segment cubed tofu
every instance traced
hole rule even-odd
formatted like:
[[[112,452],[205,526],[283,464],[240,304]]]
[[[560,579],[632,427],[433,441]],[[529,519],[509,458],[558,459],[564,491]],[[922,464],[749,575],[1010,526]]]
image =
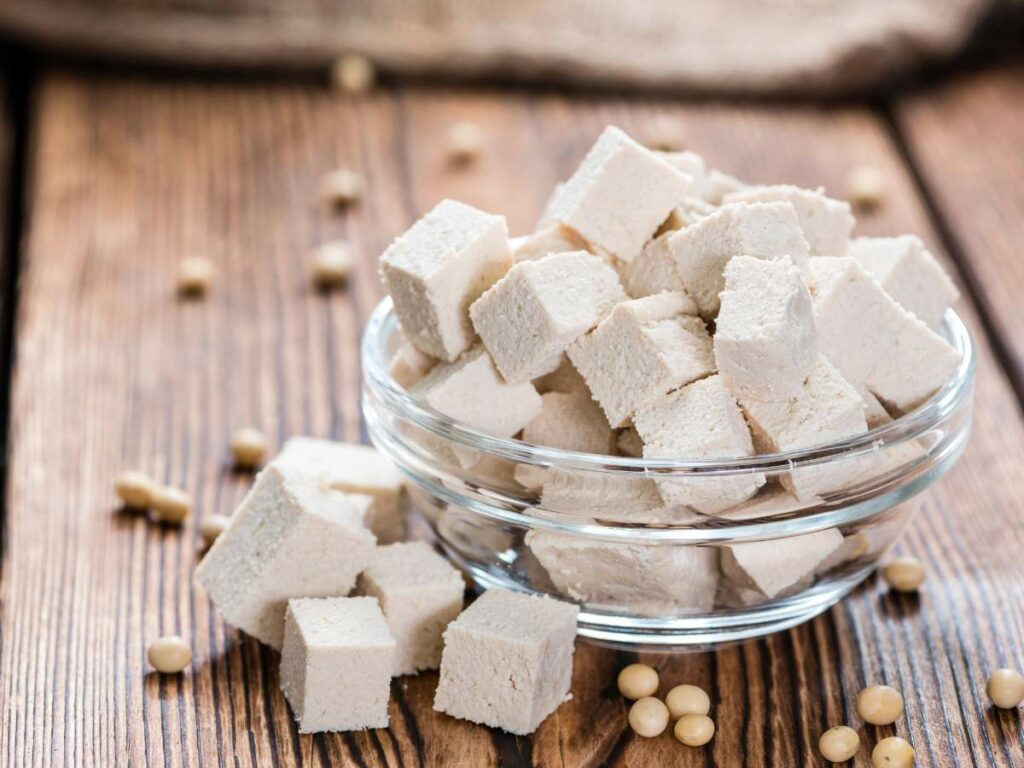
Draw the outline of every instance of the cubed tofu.
[[[638,411],[634,418],[636,430],[643,442],[643,458],[658,459],[725,459],[751,456],[754,450],[751,436],[741,411],[718,374],[691,383],[661,398],[651,405]],[[657,480],[660,495],[669,506],[685,505],[703,514],[712,514],[733,506],[753,496],[766,480],[760,472],[731,476],[713,475]]]
[[[434,709],[452,716],[522,735],[532,733],[566,698],[570,689],[578,607],[557,600],[501,590],[492,589],[487,591],[450,624],[444,634],[444,648],[439,681],[434,701]]]
[[[524,238],[513,246],[513,257],[516,262],[540,259],[552,253],[560,253],[590,250],[588,243],[574,231],[562,225],[556,223],[547,226]]]
[[[537,530],[527,533],[526,543],[547,572],[552,582],[561,593],[593,607],[624,610],[640,615],[658,616],[708,611],[713,607],[718,576],[718,557],[714,548],[690,546],[628,544],[595,540]]]
[[[600,258],[583,251],[551,254],[539,260],[520,262],[480,297],[470,308],[471,321],[500,372],[510,384],[528,382],[557,368],[568,345],[595,326],[616,304],[626,298],[615,271]]]
[[[560,359],[559,364],[553,371],[534,380],[534,386],[541,395],[551,392],[567,393],[578,392],[589,393],[586,383],[567,356],[563,354]]]
[[[404,503],[404,486],[401,473],[387,458],[371,446],[344,443],[308,437],[294,437],[289,439],[271,463],[281,469],[315,475],[324,485],[338,491],[369,496],[373,501],[366,513],[364,523],[376,537],[379,544],[386,544],[405,539],[407,524]]]
[[[696,191],[702,199],[711,204],[717,206],[722,205],[727,195],[738,192],[748,188],[748,184],[733,176],[716,169],[709,169],[703,181]]]
[[[531,481],[541,489],[540,506],[536,513],[542,517],[554,512],[556,517],[570,516],[612,522],[645,525],[651,524],[666,525],[687,524],[704,520],[703,516],[687,507],[666,504],[654,480],[646,477],[628,476],[610,476],[602,474],[533,468],[528,477],[522,470],[516,475],[524,485]]]
[[[761,453],[782,452],[813,447],[867,432],[864,403],[856,391],[824,357],[819,355],[814,369],[798,395],[789,398],[762,400],[740,396],[740,403],[747,416],[756,448]],[[871,456],[867,455],[833,459],[826,463],[797,468],[779,478],[787,490],[803,501],[836,491],[853,483],[871,467]]]
[[[778,597],[789,588],[812,576],[815,568],[843,543],[843,536],[837,529],[832,528],[803,535],[723,546],[721,553],[721,567],[723,575],[733,584],[742,588],[754,589],[768,598]]]
[[[737,396],[748,395],[764,399],[790,397],[800,392],[817,359],[817,343],[811,299],[800,273],[788,257],[770,261],[738,255],[730,261],[725,270],[725,287],[721,295],[721,305],[716,321],[714,348],[716,363],[726,385]]]
[[[436,359],[423,353],[409,342],[402,334],[397,334],[400,336],[392,353],[389,368],[389,373],[396,383],[406,389],[410,388],[423,378],[437,363]]]
[[[693,298],[701,315],[706,318],[716,317],[719,307],[719,295],[724,287],[724,269],[733,256],[742,255],[771,260],[788,256],[802,273],[807,270],[808,246],[803,235],[795,209],[790,203],[772,202],[728,205],[670,236],[667,244],[674,257],[677,271],[688,294]]]
[[[668,392],[715,372],[711,339],[702,321],[690,313],[694,303],[683,293],[664,293],[619,304],[597,328],[569,346],[568,355],[604,411],[612,427],[622,427],[639,410]]]
[[[540,414],[542,403],[541,398],[531,383],[509,384],[503,379],[483,346],[478,346],[465,353],[456,363],[439,365],[414,388],[413,392],[442,414],[495,436],[512,437]]]
[[[889,296],[853,257],[820,257],[811,259],[811,293],[820,352],[827,356],[849,382],[859,389],[867,389],[889,409],[898,413],[905,413],[923,403],[953,376],[962,358],[952,346]]]
[[[617,128],[609,127],[603,132],[573,175],[558,192],[544,214],[548,221],[556,221],[573,229],[589,243],[605,253],[626,262],[635,258],[641,249],[684,196],[691,180]]]
[[[363,525],[363,518],[372,501],[369,497],[347,494],[325,488],[314,475],[300,473],[270,464],[260,475],[227,526],[200,562],[195,575],[227,622],[274,648],[281,649],[287,601],[292,598],[345,596],[352,590],[357,577],[370,561],[375,547],[374,535]]]
[[[359,593],[376,599],[379,603],[396,644],[394,656],[393,675],[404,675],[439,668],[443,645],[442,635],[447,625],[459,615],[463,606],[464,584],[461,574],[425,541],[394,544],[378,548],[370,564],[359,577]]]
[[[687,196],[673,210],[655,233],[655,238],[669,232],[679,230],[693,224],[716,211],[717,207],[698,198]]]
[[[300,733],[363,730],[369,728],[386,728],[389,723],[388,705],[395,644],[377,601],[369,597],[294,599],[288,602],[280,669],[280,684],[297,720]]]
[[[459,202],[444,200],[392,243],[380,258],[381,275],[394,304],[395,311],[410,342],[423,353],[447,361],[453,361],[473,344],[475,336],[468,314],[469,307],[482,293],[506,273],[513,263],[506,222],[503,216],[489,214]]]
[[[860,237],[852,241],[848,254],[857,260],[878,282],[890,297],[933,329],[940,326],[945,312],[960,296],[956,286],[921,240],[912,234],[895,237]]]
[[[526,442],[571,451],[600,454],[611,454],[614,447],[614,435],[599,405],[586,392],[564,393],[552,392],[542,395],[542,411],[523,431],[522,439]]]
[[[849,203],[827,197],[822,189],[813,190],[800,188],[792,185],[771,185],[754,187],[726,195],[722,203],[789,202],[794,206],[805,238],[812,256],[842,256],[846,254],[852,229],[855,223]]]
[[[670,231],[648,242],[635,260],[620,266],[620,276],[626,292],[631,298],[640,298],[664,292],[685,292],[685,287],[676,269],[675,258],[668,245],[668,240],[674,232]]]

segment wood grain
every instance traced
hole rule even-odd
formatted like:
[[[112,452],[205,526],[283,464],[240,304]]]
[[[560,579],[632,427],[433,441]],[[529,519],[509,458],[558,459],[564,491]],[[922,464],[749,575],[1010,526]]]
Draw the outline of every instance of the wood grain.
[[[895,112],[896,122],[906,138],[907,146],[942,220],[963,253],[962,259],[974,283],[976,291],[1006,347],[1019,392],[1024,392],[1024,301],[1024,261],[1020,256],[1024,233],[1024,66],[967,75],[948,85],[927,90],[897,105]]]
[[[783,179],[838,188],[848,166],[866,161],[885,169],[893,186],[890,203],[862,227],[865,232],[917,231],[938,245],[883,124],[864,110],[741,107],[497,92],[400,89],[349,102],[312,89],[79,78],[55,72],[41,79],[32,125],[31,195],[18,330],[0,651],[0,760],[6,765],[268,765],[814,766],[818,734],[829,725],[854,721],[853,698],[865,683],[890,682],[904,691],[908,715],[893,728],[864,729],[863,762],[876,735],[898,732],[913,740],[920,766],[1024,765],[1024,728],[1017,714],[993,712],[984,701],[983,678],[997,665],[1024,667],[1024,572],[1019,473],[1024,437],[1019,408],[969,306],[962,307],[980,346],[975,437],[963,460],[933,491],[913,502],[920,510],[899,549],[924,558],[931,574],[922,597],[893,597],[871,583],[813,623],[759,642],[708,653],[653,657],[667,686],[688,680],[706,685],[712,696],[719,734],[706,750],[685,750],[668,736],[648,741],[630,735],[613,677],[633,657],[579,644],[572,698],[529,739],[512,737],[432,712],[435,674],[396,680],[388,730],[300,737],[277,686],[276,656],[223,624],[190,578],[198,553],[197,520],[234,509],[249,481],[229,470],[225,445],[233,428],[254,423],[280,441],[295,433],[360,439],[358,338],[362,322],[380,295],[374,259],[391,238],[445,194],[507,214],[514,233],[531,227],[549,187],[569,173],[602,125],[612,121],[640,134],[660,114],[683,120],[689,144],[725,169],[758,181]],[[181,531],[161,528],[114,507],[110,484],[119,468],[138,467],[194,493],[198,512]],[[313,245],[336,236],[349,237],[364,254],[348,291],[326,297],[309,290],[304,253]],[[478,165],[455,171],[443,161],[444,126],[465,116],[488,126],[489,149]],[[319,174],[342,164],[366,174],[367,194],[360,206],[335,216],[315,202]],[[148,675],[143,654],[148,640],[169,631],[185,635],[196,649],[193,667],[180,678]],[[216,284],[205,302],[180,302],[173,289],[176,262],[191,253],[210,257],[219,265]]]

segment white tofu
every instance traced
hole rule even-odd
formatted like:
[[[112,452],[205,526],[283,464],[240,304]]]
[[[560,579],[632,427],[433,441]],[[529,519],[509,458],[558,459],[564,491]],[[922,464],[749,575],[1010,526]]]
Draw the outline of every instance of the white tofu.
[[[545,214],[548,220],[557,221],[573,229],[588,242],[605,253],[626,262],[633,260],[677,203],[683,198],[691,180],[617,128],[608,126],[598,139],[574,174],[557,193]]]
[[[890,297],[933,329],[940,326],[945,312],[960,296],[956,286],[921,240],[912,234],[895,237],[863,237],[852,240],[848,254],[857,260],[878,282]]]
[[[728,509],[718,512],[715,516],[733,520],[748,520],[774,517],[801,510],[822,501],[815,497],[799,500],[780,484],[771,483],[766,485],[752,498]]]
[[[694,304],[686,295],[679,293],[664,293],[619,304],[597,328],[569,346],[568,355],[604,411],[612,427],[621,427],[639,410],[668,392],[715,372],[711,340],[701,320],[689,314]]]
[[[599,541],[545,531],[534,530],[527,534],[526,543],[560,592],[591,607],[625,608],[632,613],[652,616],[681,614],[708,611],[713,607],[718,579],[718,557],[715,549],[709,547],[629,544]]]
[[[512,257],[505,218],[483,212],[459,202],[444,200],[393,242],[380,258],[381,274],[404,332],[411,343],[423,353],[450,362],[473,344],[475,336],[468,314],[469,306],[511,267]]]
[[[366,495],[372,498],[372,503],[364,516],[364,523],[376,537],[379,544],[386,544],[405,539],[407,523],[404,504],[404,485],[401,473],[387,458],[371,446],[344,443],[308,437],[294,437],[286,441],[280,453],[270,463],[285,472],[298,472],[315,475],[322,485],[341,492]]]
[[[295,599],[288,602],[280,669],[280,684],[297,720],[300,733],[363,730],[369,728],[386,728],[389,723],[388,705],[395,643],[376,600],[368,597]]]
[[[692,194],[700,185],[707,173],[706,163],[702,156],[692,151],[665,151],[655,150],[654,154],[680,172],[690,177],[691,181],[690,193]]]
[[[226,621],[268,645],[280,650],[283,638],[286,604],[290,598],[344,596],[350,592],[358,575],[370,561],[375,547],[374,535],[363,525],[363,517],[371,502],[369,497],[346,494],[324,488],[315,476],[284,469],[272,464],[264,469],[234,515],[227,529],[218,537],[195,571],[196,580],[204,587]]]
[[[746,189],[749,185],[735,177],[716,169],[711,169],[707,173],[697,192],[703,200],[717,206],[722,205],[726,196]]]
[[[792,185],[771,185],[754,187],[725,195],[723,204],[781,201],[791,203],[795,209],[805,238],[813,256],[842,256],[846,254],[850,237],[855,221],[848,203],[827,197],[821,189],[813,190],[800,188]]]
[[[490,588],[448,626],[444,634],[444,648],[434,709],[452,716],[522,735],[532,733],[566,698],[570,689],[578,607],[552,599]]]
[[[723,546],[721,553],[721,567],[723,575],[738,587],[755,589],[768,598],[776,597],[802,580],[813,575],[814,569],[842,544],[844,538],[837,529],[831,528],[812,533],[786,538],[781,538]]]
[[[721,376],[715,375],[691,383],[661,398],[651,405],[638,411],[634,418],[636,430],[643,442],[643,458],[704,459],[720,459],[745,457],[753,455],[753,445],[750,433],[736,401],[723,384]],[[659,493],[666,503],[673,506],[685,505],[703,514],[712,514],[733,506],[753,496],[766,480],[760,472],[737,476],[711,476],[657,480]]]
[[[760,453],[782,452],[817,446],[867,432],[864,403],[856,391],[823,356],[819,356],[814,369],[798,395],[789,398],[770,400],[760,400],[741,396],[740,403],[746,413],[756,447]],[[780,482],[802,502],[850,485],[870,469],[872,456],[868,455],[844,459],[834,459],[825,464],[798,468],[780,477]]]
[[[728,205],[670,236],[667,244],[674,257],[677,271],[689,295],[695,300],[701,316],[712,319],[719,310],[719,295],[724,287],[724,269],[733,256],[742,255],[771,260],[788,256],[802,273],[807,269],[808,246],[801,230],[795,209],[790,203],[773,202]]]
[[[394,544],[378,548],[371,562],[359,578],[359,593],[375,598],[379,603],[395,642],[393,674],[397,676],[438,668],[441,660],[444,628],[459,615],[463,607],[464,583],[461,574],[425,541]]]
[[[389,368],[390,375],[399,385],[406,389],[410,388],[423,378],[437,363],[436,359],[422,352],[414,346],[402,335],[393,351]]]
[[[542,401],[531,383],[509,384],[502,378],[485,349],[480,345],[465,353],[456,363],[439,365],[414,388],[413,392],[421,397],[436,410],[449,417],[496,436],[511,437],[536,418],[541,411]]]
[[[586,241],[571,229],[556,223],[549,225],[522,239],[522,241],[513,245],[513,257],[516,262],[540,259],[552,253],[559,253],[581,251],[589,251],[590,247]]]
[[[600,407],[585,392],[567,393],[550,392],[541,396],[542,406],[540,414],[524,428],[522,438],[526,442],[572,451],[610,455],[613,450],[615,437]]]
[[[542,395],[551,392],[569,393],[576,392],[590,393],[584,380],[567,356],[563,354],[557,367],[551,372],[535,379],[533,383],[537,391]]]
[[[670,231],[657,237],[646,244],[640,254],[634,261],[620,266],[620,276],[626,292],[631,298],[640,298],[668,291],[673,292],[686,292],[683,282],[676,269],[675,258],[668,245],[668,240],[674,232]]]
[[[737,256],[730,261],[725,270],[725,288],[721,294],[721,305],[716,321],[714,348],[716,363],[726,385],[737,396],[751,396],[761,399],[789,397],[800,392],[817,359],[817,343],[811,299],[800,273],[788,257],[767,261],[746,256]]]
[[[541,489],[539,514],[554,513],[558,516],[572,516],[610,522],[637,524],[680,525],[704,520],[703,516],[687,507],[666,504],[654,480],[646,477],[612,476],[536,468],[530,472],[517,472],[517,476],[523,484],[532,483]]]
[[[548,255],[540,260],[520,262],[472,304],[470,312],[473,324],[500,372],[511,385],[528,381],[557,369],[567,345],[595,326],[625,295],[614,270],[600,258],[583,251]]]
[[[867,389],[890,410],[901,413],[911,410],[926,400],[953,376],[960,362],[960,354],[946,341],[894,301],[853,257],[821,257],[811,259],[812,286],[811,293],[820,352],[827,356],[849,382],[859,389]]]

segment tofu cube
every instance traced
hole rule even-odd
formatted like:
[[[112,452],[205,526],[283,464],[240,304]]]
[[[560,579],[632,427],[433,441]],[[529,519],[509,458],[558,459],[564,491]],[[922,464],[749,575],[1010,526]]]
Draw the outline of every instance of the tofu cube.
[[[619,302],[626,298],[615,271],[600,258],[583,251],[548,255],[540,260],[519,262],[469,308],[473,324],[501,374],[511,384],[523,383],[552,371],[560,364],[562,355],[569,344],[592,328]]]
[[[388,459],[371,446],[345,443],[307,437],[294,437],[289,439],[271,463],[284,471],[316,475],[322,484],[337,491],[354,494],[361,494],[371,497],[372,503],[365,514],[364,523],[375,536],[379,544],[386,544],[405,539],[407,528],[404,500],[404,486],[401,473]]]
[[[857,260],[895,301],[933,329],[940,326],[945,312],[960,296],[956,286],[921,240],[912,234],[896,237],[863,237],[852,240],[848,254]]]
[[[819,356],[814,369],[797,396],[766,401],[742,396],[739,401],[747,416],[756,448],[762,453],[781,452],[811,447],[861,434],[867,431],[864,403],[856,391],[823,356]],[[851,485],[871,467],[871,456],[858,456],[842,459],[834,459],[825,464],[797,468],[779,478],[783,485],[802,502]]]
[[[551,372],[535,379],[533,383],[537,391],[542,395],[551,392],[567,393],[582,392],[589,395],[589,390],[584,380],[567,356],[563,354],[560,359],[558,367]]]
[[[560,592],[591,607],[621,609],[640,615],[654,616],[707,611],[713,607],[718,579],[718,555],[714,548],[613,543],[568,536],[546,531],[534,530],[527,534],[526,541],[531,551],[547,572],[552,582]]]
[[[446,416],[496,436],[511,437],[540,415],[543,401],[530,382],[510,384],[503,379],[483,346],[478,346],[465,353],[456,363],[439,365],[412,390],[432,407]]]
[[[771,185],[754,187],[726,195],[722,203],[788,202],[793,205],[812,256],[842,256],[846,254],[855,220],[848,203],[827,197],[821,189],[813,190],[800,188],[792,185]]]
[[[592,332],[574,342],[568,349],[568,355],[604,411],[612,427],[622,427],[638,411],[668,392],[715,372],[711,339],[701,320],[689,313],[694,307],[693,302],[683,293],[664,293],[619,304]]]
[[[534,468],[534,483],[541,488],[539,515],[554,513],[561,518],[567,515],[609,522],[640,524],[682,524],[702,520],[702,516],[686,507],[667,505],[654,480],[644,477],[614,476]],[[516,476],[521,480],[529,480],[520,472]]]
[[[725,270],[725,288],[721,294],[721,305],[716,321],[714,349],[717,366],[727,387],[738,396],[748,395],[761,398],[785,398],[800,392],[817,359],[817,343],[811,299],[800,273],[788,257],[767,261],[746,256],[737,256],[730,261]]]
[[[227,621],[262,642],[280,650],[283,638],[286,604],[290,598],[346,596],[353,587],[357,577],[370,561],[375,547],[375,537],[363,526],[363,517],[371,502],[368,497],[345,494],[324,488],[314,476],[297,473],[272,464],[263,470],[222,534],[216,540],[195,571],[196,578]]]
[[[691,180],[655,154],[632,139],[621,130],[611,126],[605,129],[573,175],[557,193],[545,213],[546,220],[559,222],[574,230],[588,242],[600,250],[625,262],[632,261],[679,201],[684,197]]]
[[[734,585],[741,588],[754,589],[768,598],[777,597],[803,580],[812,577],[816,567],[843,544],[843,536],[837,529],[832,528],[797,536],[723,546],[721,553],[721,567],[723,575]]]
[[[288,601],[280,668],[280,684],[297,720],[300,733],[363,730],[369,728],[386,728],[389,724],[388,704],[395,643],[377,601],[369,597],[296,599]]]
[[[673,210],[655,233],[656,238],[666,233],[684,228],[715,212],[717,207],[698,198],[687,196]]]
[[[904,413],[920,405],[953,376],[960,362],[960,355],[952,346],[915,316],[895,302],[853,257],[820,257],[811,259],[812,286],[811,291],[819,349],[854,387],[868,390],[893,412]]]
[[[675,258],[668,245],[668,241],[673,232],[669,231],[648,242],[635,260],[627,264],[622,264],[619,271],[623,286],[627,294],[633,298],[640,298],[668,291],[685,293],[685,287],[676,269]]]
[[[370,564],[359,578],[359,593],[376,599],[379,603],[396,644],[395,649],[393,675],[403,675],[439,668],[443,645],[442,634],[447,625],[457,617],[463,606],[464,583],[459,572],[424,541],[395,544],[378,548]]]
[[[732,395],[726,388],[720,375],[714,375],[691,383],[661,398],[651,405],[638,411],[634,419],[636,430],[643,442],[643,458],[721,459],[751,456],[754,451],[752,439],[742,413]],[[753,496],[766,480],[762,473],[752,473],[738,476],[698,476],[657,480],[659,493],[667,504],[688,506],[703,514],[712,514],[733,506]]]
[[[723,205],[725,198],[730,194],[738,192],[748,188],[748,184],[733,176],[716,169],[711,169],[707,173],[702,183],[696,192],[702,199],[711,204],[717,206]]]
[[[563,393],[551,392],[541,396],[542,406],[540,414],[523,430],[522,439],[526,442],[572,451],[610,455],[613,451],[615,437],[601,409],[586,392]]]
[[[434,701],[434,709],[452,716],[522,735],[530,733],[566,699],[570,689],[578,607],[548,598],[492,589],[485,592],[446,629],[439,681]]]
[[[438,360],[423,353],[409,342],[401,333],[398,339],[389,364],[389,374],[399,385],[406,389],[413,387],[419,381],[435,366]]]
[[[724,287],[724,269],[733,256],[742,255],[771,260],[788,256],[802,273],[807,269],[808,245],[803,235],[795,209],[789,202],[771,202],[727,205],[693,224],[671,235],[667,245],[674,255],[677,271],[688,293],[696,303],[699,313],[706,318],[713,318],[719,311],[719,295]]]
[[[560,253],[590,250],[589,244],[574,231],[562,225],[556,223],[547,226],[527,236],[513,246],[513,257],[515,262],[540,259],[552,253]]]
[[[489,214],[459,202],[444,200],[393,242],[380,258],[381,275],[394,304],[395,311],[410,342],[423,353],[447,361],[453,361],[473,344],[475,336],[468,314],[469,307],[481,294],[507,272],[513,262],[504,216]]]

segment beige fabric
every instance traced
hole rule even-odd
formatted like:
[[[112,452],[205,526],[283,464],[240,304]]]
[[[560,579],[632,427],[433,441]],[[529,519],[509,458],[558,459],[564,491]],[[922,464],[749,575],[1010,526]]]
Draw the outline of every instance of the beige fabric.
[[[83,50],[109,56],[234,66],[324,67],[342,51],[367,53],[387,70],[467,77],[494,76],[717,92],[835,92],[875,85],[926,60],[947,56],[958,49],[982,12],[1000,0],[628,0],[292,0],[286,3],[253,0],[0,0],[0,29],[54,48]]]

